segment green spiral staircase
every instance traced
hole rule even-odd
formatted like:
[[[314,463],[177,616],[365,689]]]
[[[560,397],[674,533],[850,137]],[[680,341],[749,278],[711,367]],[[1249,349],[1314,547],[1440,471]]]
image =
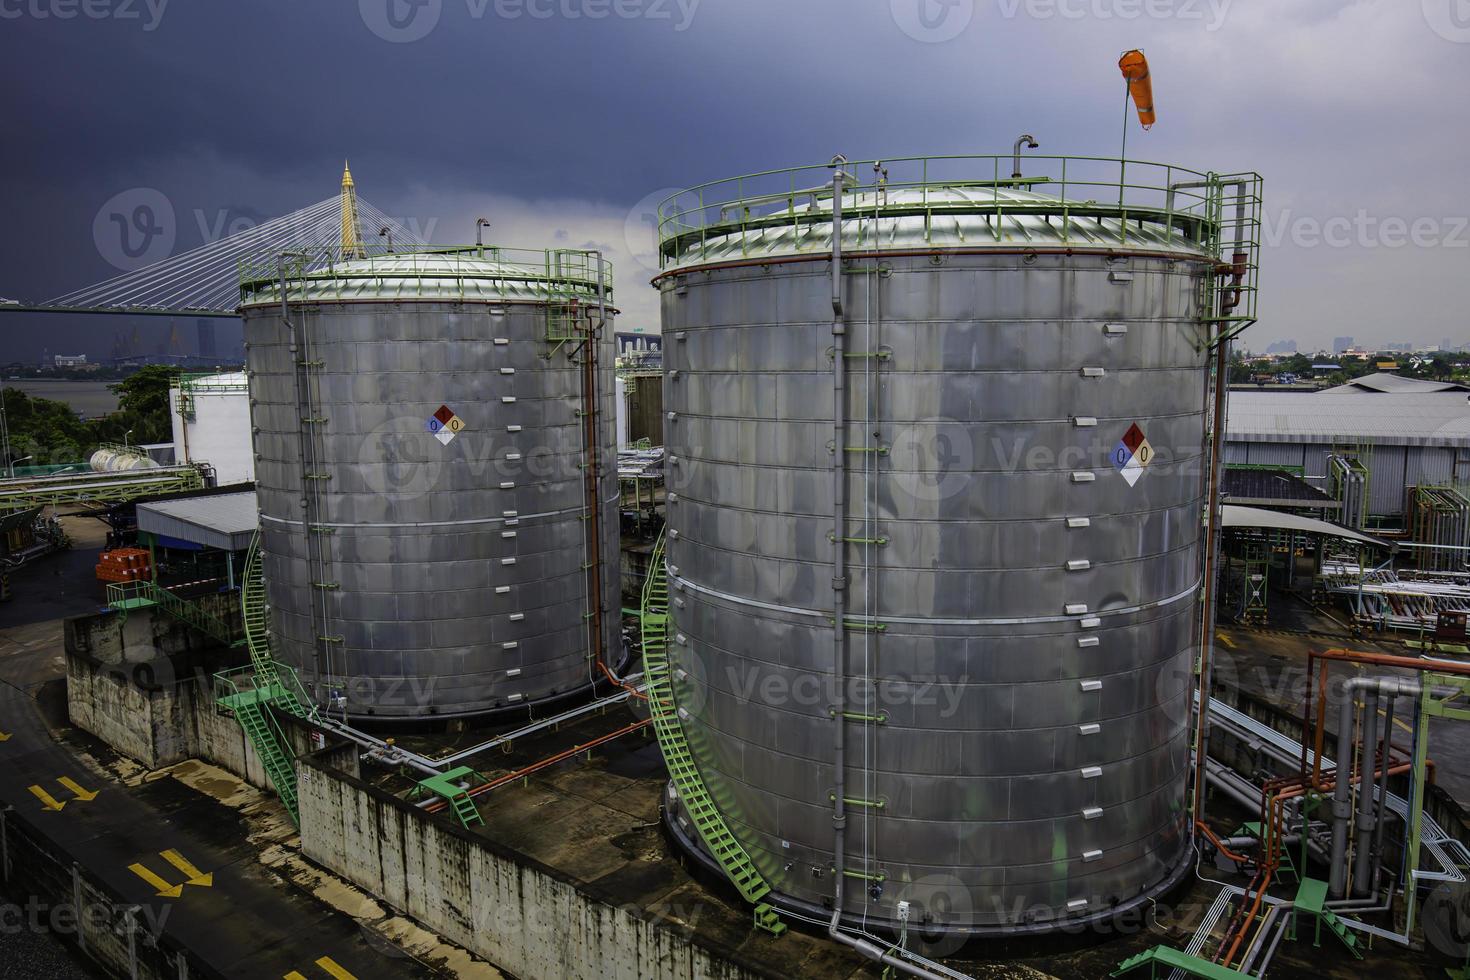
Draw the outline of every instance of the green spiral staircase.
[[[778,936],[787,929],[772,906],[763,901],[772,890],[737,839],[730,832],[700,774],[678,716],[678,707],[673,689],[668,651],[671,627],[667,576],[665,566],[665,537],[661,533],[651,557],[643,591],[640,615],[642,634],[644,680],[654,729],[668,770],[685,809],[707,849],[743,897],[754,906],[755,926]]]
[[[270,646],[268,605],[265,592],[259,536],[258,531],[249,550],[241,590],[242,615],[250,665],[215,675],[216,704],[220,711],[235,716],[245,731],[272,784],[293,819],[299,826],[299,804],[294,751],[273,709],[311,721],[318,721],[317,713],[293,669],[274,660]]]

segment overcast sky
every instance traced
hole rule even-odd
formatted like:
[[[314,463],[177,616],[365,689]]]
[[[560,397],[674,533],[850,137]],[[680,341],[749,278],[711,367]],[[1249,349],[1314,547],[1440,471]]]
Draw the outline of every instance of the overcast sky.
[[[647,215],[666,190],[740,173],[850,157],[1007,152],[1019,132],[1035,133],[1045,153],[1117,155],[1123,95],[1116,60],[1124,48],[1143,47],[1151,63],[1159,124],[1129,133],[1129,156],[1222,172],[1257,170],[1266,177],[1267,221],[1259,324],[1245,338],[1255,350],[1284,337],[1311,349],[1347,334],[1364,343],[1470,341],[1470,0],[250,0],[0,0],[0,78],[6,132],[0,163],[9,232],[0,237],[0,295],[37,301],[115,274],[116,246],[98,215],[144,190],[169,202],[174,252],[332,195],[347,157],[361,196],[437,243],[473,241],[475,217],[490,216],[495,241],[523,246],[584,245],[606,248],[616,264],[620,329],[657,329]],[[105,354],[118,323],[8,315],[0,343],[0,362],[83,341]]]

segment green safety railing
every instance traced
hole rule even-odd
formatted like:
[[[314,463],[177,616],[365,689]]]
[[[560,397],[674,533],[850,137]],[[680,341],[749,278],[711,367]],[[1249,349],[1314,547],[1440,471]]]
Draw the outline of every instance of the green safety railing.
[[[422,245],[409,250],[372,252],[365,256],[345,255],[338,245],[286,252],[266,251],[241,258],[237,264],[242,300],[257,302],[279,296],[282,265],[292,299],[304,280],[310,279],[317,290],[335,281],[345,294],[345,287],[384,278],[503,280],[523,291],[548,298],[595,298],[598,291],[597,252],[580,249],[524,249],[487,245]],[[610,295],[613,285],[612,265],[603,259],[603,293]]]
[[[244,372],[216,372],[190,372],[181,374],[178,380],[179,395],[176,408],[179,415],[190,420],[194,419],[195,409],[195,399],[199,393],[211,394],[248,391],[249,385]]]
[[[1099,221],[1126,246],[1136,229],[1148,226],[1148,240],[1200,248],[1240,274],[1208,277],[1202,319],[1219,324],[1223,340],[1255,322],[1262,219],[1261,178],[1255,173],[1219,174],[1152,162],[1103,157],[1026,155],[1020,160],[1024,176],[1014,177],[1012,155],[928,156],[842,162],[849,179],[843,186],[843,208],[861,231],[863,218],[922,217],[922,241],[953,245],[948,218],[966,214],[990,217],[996,236],[1007,217],[1033,216],[1048,219],[1061,246],[1096,247]],[[793,234],[780,248],[797,253],[827,253],[832,206],[832,169],[830,164],[765,171],[701,184],[670,196],[659,205],[657,222],[660,268],[707,257],[717,242],[720,260],[727,260],[738,242],[738,254],[769,254],[768,233],[788,227]],[[1222,309],[1222,300],[1235,300],[1230,310]]]
[[[745,900],[754,904],[754,922],[759,928],[778,936],[787,929],[772,906],[762,900],[771,892],[771,888],[727,826],[700,773],[678,716],[678,703],[672,684],[668,648],[671,625],[664,554],[665,538],[661,533],[652,553],[642,595],[640,616],[642,632],[643,666],[649,708],[664,760],[684,807],[706,847]]]
[[[192,466],[154,468],[108,473],[84,472],[51,476],[0,480],[0,511],[67,504],[94,504],[123,502],[142,496],[203,489],[204,479],[199,468]]]
[[[132,610],[147,607],[159,608],[175,619],[229,646],[241,646],[246,642],[242,632],[225,620],[208,612],[197,603],[181,597],[149,580],[106,584],[107,605],[125,615]]]

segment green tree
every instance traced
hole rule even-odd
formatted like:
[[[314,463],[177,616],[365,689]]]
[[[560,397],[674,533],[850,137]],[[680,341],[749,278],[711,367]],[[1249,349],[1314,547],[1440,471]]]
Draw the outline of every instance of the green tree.
[[[1229,381],[1233,384],[1244,384],[1250,382],[1252,372],[1243,355],[1238,351],[1232,351],[1229,372]]]
[[[172,426],[169,414],[169,387],[178,374],[174,368],[150,364],[109,388],[120,397],[118,411],[97,422],[98,435],[105,441],[127,442],[131,444],[169,442],[172,438]]]
[[[0,394],[3,401],[9,438],[11,460],[25,460],[19,465],[39,465],[84,462],[95,449],[99,440],[92,427],[79,419],[71,407],[60,401],[30,397],[18,389],[6,388]]]

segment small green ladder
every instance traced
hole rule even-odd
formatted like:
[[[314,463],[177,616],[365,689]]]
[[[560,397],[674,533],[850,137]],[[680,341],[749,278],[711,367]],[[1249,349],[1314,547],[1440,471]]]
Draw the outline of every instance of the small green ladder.
[[[1318,920],[1314,936],[1314,946],[1321,946],[1321,927],[1324,923],[1342,942],[1356,959],[1364,959],[1362,942],[1325,903],[1328,891],[1328,883],[1312,878],[1303,878],[1292,906],[1291,938],[1295,941],[1298,916],[1304,912]]]
[[[484,825],[484,821],[464,783],[473,785],[486,782],[484,777],[470,767],[463,766],[432,776],[419,782],[410,794],[411,799],[432,795],[445,799],[463,827],[468,828],[479,825]]]
[[[1147,967],[1151,978],[1170,975],[1177,970],[1205,980],[1234,980],[1251,976],[1166,946],[1157,946],[1124,961],[1108,976],[1116,977]]]
[[[773,935],[781,935],[787,928],[771,905],[762,901],[772,890],[728,827],[706,788],[677,715],[677,705],[672,685],[668,649],[671,622],[664,555],[666,538],[660,534],[651,557],[642,597],[641,619],[644,679],[654,728],[667,768],[685,808],[707,848],[745,900],[754,905],[754,925]]]

